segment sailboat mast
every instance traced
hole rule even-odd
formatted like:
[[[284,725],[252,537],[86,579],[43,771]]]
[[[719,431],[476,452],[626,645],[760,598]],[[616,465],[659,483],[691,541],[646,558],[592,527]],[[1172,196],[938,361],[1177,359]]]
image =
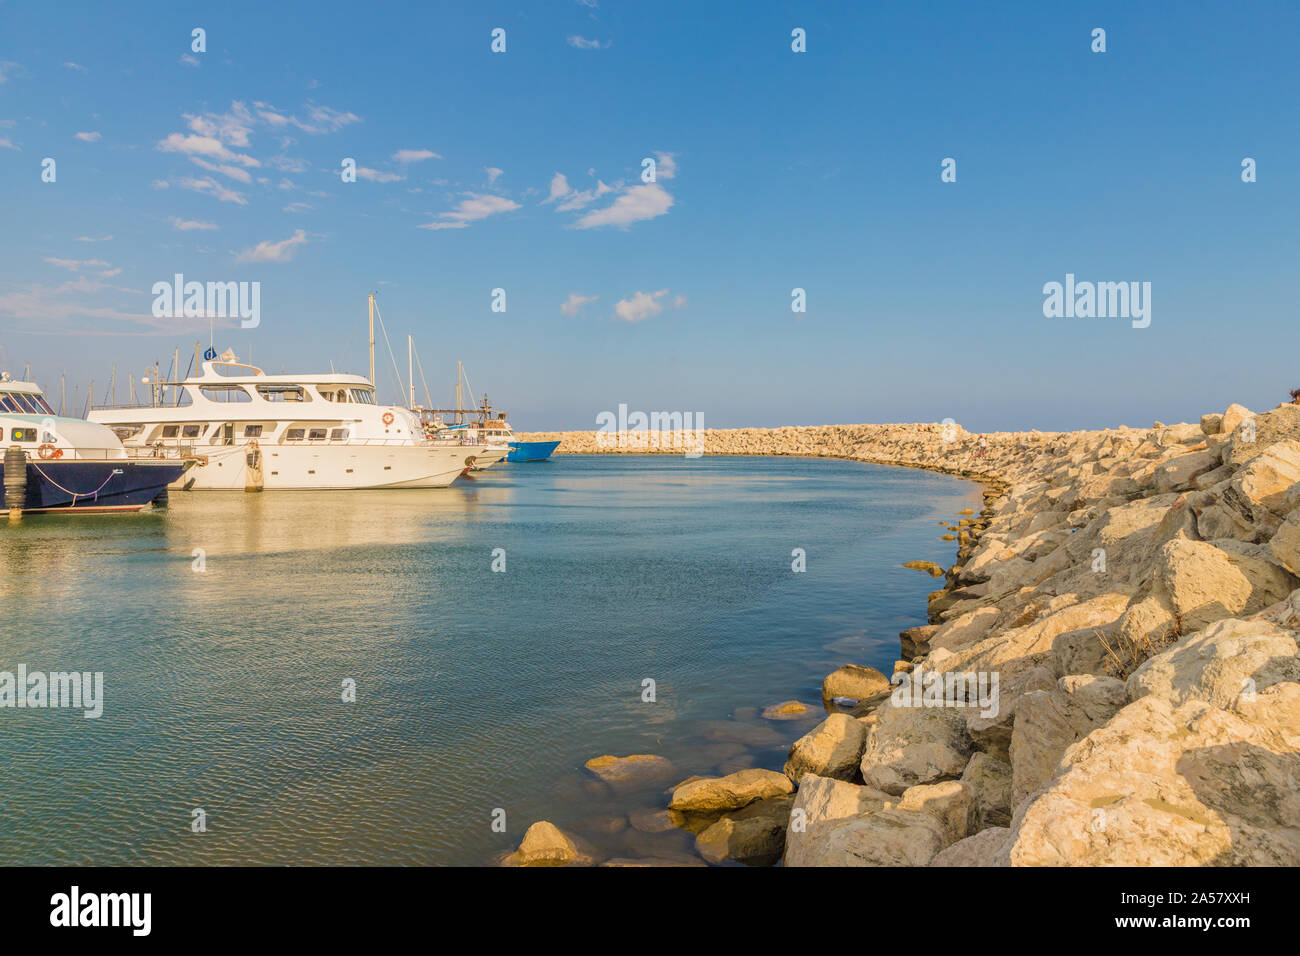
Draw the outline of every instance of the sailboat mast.
[[[408,333],[408,358],[409,408],[414,409],[415,403],[415,390],[413,376],[413,336]]]
[[[374,329],[374,294],[370,293],[368,297],[369,311],[369,379],[373,387],[375,383],[375,369],[374,350],[375,346]]]
[[[464,422],[463,410],[462,391],[463,363],[458,360],[458,378],[456,390],[456,407],[458,410],[458,423]]]

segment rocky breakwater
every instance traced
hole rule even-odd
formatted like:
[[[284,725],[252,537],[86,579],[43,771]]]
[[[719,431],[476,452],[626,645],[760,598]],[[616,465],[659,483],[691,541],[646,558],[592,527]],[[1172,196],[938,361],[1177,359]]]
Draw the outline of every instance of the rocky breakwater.
[[[976,438],[953,426],[898,425],[711,431],[703,435],[706,453],[820,455],[927,468],[986,480],[985,508],[952,524],[958,557],[929,601],[929,624],[903,632],[893,681],[863,666],[831,676],[824,690],[852,679],[865,699],[849,713],[834,713],[793,745],[783,772],[745,771],[756,779],[688,781],[671,789],[670,812],[708,838],[698,850],[706,859],[794,865],[1297,865],[1300,857],[1300,405],[1257,415],[1236,405],[1193,424],[1066,433],[1002,433]],[[606,451],[567,432],[562,437],[568,453]],[[783,834],[772,824],[789,807]]]

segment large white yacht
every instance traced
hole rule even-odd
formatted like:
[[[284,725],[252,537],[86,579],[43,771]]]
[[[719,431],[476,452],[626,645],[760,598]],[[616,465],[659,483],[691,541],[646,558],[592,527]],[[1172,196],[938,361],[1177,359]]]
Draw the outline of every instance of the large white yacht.
[[[126,447],[199,457],[200,462],[174,483],[176,488],[233,490],[418,488],[445,487],[472,467],[486,445],[435,445],[427,439],[417,414],[401,407],[376,405],[373,384],[363,376],[341,373],[267,375],[261,368],[241,363],[230,353],[202,362],[202,375],[175,382],[153,382],[149,405],[99,407],[90,411],[89,420],[112,427]]]

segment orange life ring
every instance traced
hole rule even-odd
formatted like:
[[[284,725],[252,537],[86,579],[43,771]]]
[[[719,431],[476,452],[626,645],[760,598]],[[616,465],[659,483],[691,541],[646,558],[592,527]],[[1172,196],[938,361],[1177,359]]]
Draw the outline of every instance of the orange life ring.
[[[42,443],[38,449],[38,454],[41,459],[49,459],[57,456],[56,453],[58,450],[54,444],[50,443]]]
[[[393,413],[389,412],[385,412],[382,417],[382,420],[385,425],[390,425],[395,421]]]

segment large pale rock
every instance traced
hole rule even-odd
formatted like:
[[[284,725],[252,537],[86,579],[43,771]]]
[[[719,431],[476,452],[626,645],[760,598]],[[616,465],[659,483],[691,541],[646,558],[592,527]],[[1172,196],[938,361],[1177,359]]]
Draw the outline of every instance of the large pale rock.
[[[794,797],[788,795],[753,802],[742,809],[725,815],[696,836],[695,847],[700,856],[710,863],[720,863],[728,859],[752,866],[769,866],[781,859],[785,844],[786,830]]]
[[[836,712],[793,744],[784,767],[785,774],[797,784],[806,773],[814,773],[820,776],[851,780],[857,776],[867,731],[860,721],[846,714]]]
[[[878,790],[812,774],[807,774],[802,778],[790,818],[790,824],[786,838],[784,862],[788,866],[808,866],[820,852],[819,846],[829,832],[845,821],[894,804],[898,798]]]
[[[1156,572],[1159,582],[1183,633],[1198,630],[1211,622],[1243,612],[1251,597],[1252,587],[1248,578],[1234,565],[1225,552],[1206,542],[1175,540],[1166,543],[1160,550]]]
[[[1170,700],[1176,705],[1195,699],[1204,700],[1220,707],[1227,707],[1244,691],[1258,691],[1282,681],[1300,681],[1300,662],[1295,634],[1266,621],[1228,619],[1213,624],[1202,631],[1183,638],[1174,646],[1146,661],[1130,676],[1127,686],[1129,696],[1134,699],[1154,694]]]
[[[996,607],[981,607],[968,612],[937,627],[929,640],[930,649],[940,648],[954,652],[973,645],[984,639],[1002,614]]]
[[[943,825],[943,842],[945,846],[965,838],[971,831],[975,813],[974,789],[965,781],[946,781],[939,783],[912,787],[905,791],[897,805],[900,809],[925,811],[937,817]]]
[[[591,865],[593,858],[581,849],[575,839],[547,821],[538,821],[528,828],[518,850],[503,861],[503,865],[525,867],[549,867],[569,865]]]
[[[777,797],[792,793],[794,786],[785,774],[761,769],[747,769],[722,777],[702,778],[683,783],[674,790],[670,802],[670,809],[686,813],[707,813],[739,810],[755,800]]]
[[[937,707],[900,707],[890,701],[877,710],[877,723],[870,728],[860,766],[863,778],[867,785],[886,792],[900,795],[910,787],[959,777],[965,767],[971,751],[971,743],[962,709]]]
[[[1300,866],[1300,750],[1295,729],[1300,712],[1300,684],[1286,683],[1267,688],[1235,714],[1195,698],[1177,707],[1155,694],[1134,702],[1067,752],[1062,768],[1044,791],[1017,811],[1008,846],[998,857],[1015,865],[1156,866],[1181,865]]]
[[[1015,807],[1050,780],[1067,748],[1104,724],[1129,702],[1125,684],[1115,678],[1086,675],[1062,677],[1055,690],[1029,693],[1018,702],[1014,730],[1010,746],[1012,773],[1011,805]]]
[[[976,752],[972,756],[960,780],[970,786],[973,792],[974,803],[972,819],[972,829],[979,830],[989,827],[1006,827],[1011,819],[1012,766],[1008,763],[984,752]]]
[[[1260,453],[1246,462],[1228,482],[1228,487],[1222,495],[1225,502],[1258,525],[1275,528],[1286,511],[1287,490],[1300,480],[1300,442],[1289,439],[1268,446]]]
[[[936,867],[985,867],[998,865],[1000,852],[1004,849],[1011,832],[1006,826],[991,826],[944,849],[932,859],[929,865]]]
[[[925,866],[944,848],[946,833],[944,822],[936,815],[922,810],[910,810],[891,807],[847,820],[820,833],[816,839],[808,841],[794,862],[787,853],[786,866]]]
[[[1219,457],[1217,451],[1206,450],[1177,456],[1156,467],[1154,471],[1153,482],[1155,490],[1159,493],[1164,493],[1191,489],[1196,478],[1213,470],[1219,466]]]
[[[829,700],[836,697],[845,697],[860,701],[874,698],[888,692],[891,686],[889,678],[874,668],[850,664],[839,668],[824,679],[822,687],[822,700]]]
[[[1219,432],[1232,437],[1242,422],[1255,417],[1253,412],[1244,406],[1234,403],[1226,409],[1219,422]]]
[[[1280,525],[1271,538],[1268,545],[1271,554],[1275,560],[1293,574],[1300,575],[1300,510],[1293,510]]]

